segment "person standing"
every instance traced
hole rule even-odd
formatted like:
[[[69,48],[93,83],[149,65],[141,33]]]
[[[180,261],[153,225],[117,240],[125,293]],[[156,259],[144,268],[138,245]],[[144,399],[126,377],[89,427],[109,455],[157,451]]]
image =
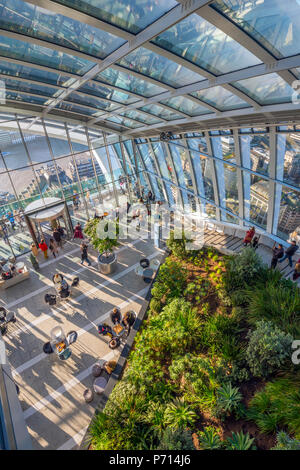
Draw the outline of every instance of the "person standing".
[[[80,246],[81,254],[81,263],[82,265],[85,260],[87,262],[90,267],[91,265],[91,263],[88,257],[88,247],[86,243],[82,242]]]
[[[284,253],[284,250],[282,244],[278,244],[278,247],[276,247],[276,243],[275,243],[272,249],[273,253],[273,256],[271,262],[271,268],[274,269],[277,265],[279,259],[283,257]]]
[[[290,267],[292,267],[293,263],[292,260],[293,256],[296,252],[298,249],[298,247],[295,240],[293,240],[290,245],[285,251],[285,256],[279,261],[280,263],[288,259]]]
[[[55,240],[51,238],[51,240],[50,238],[49,248],[52,253],[54,257],[55,259],[57,254],[58,256],[58,246]]]
[[[55,228],[53,232],[53,238],[57,245],[58,246],[61,248],[62,248],[62,240],[61,235],[58,229],[59,228]]]
[[[84,237],[82,232],[82,228],[80,223],[78,222],[76,226],[75,225],[74,238],[73,236],[74,240],[76,238],[83,239]]]
[[[44,258],[47,259],[48,259],[48,247],[44,239],[43,238],[39,244],[39,247],[43,253],[44,254]]]

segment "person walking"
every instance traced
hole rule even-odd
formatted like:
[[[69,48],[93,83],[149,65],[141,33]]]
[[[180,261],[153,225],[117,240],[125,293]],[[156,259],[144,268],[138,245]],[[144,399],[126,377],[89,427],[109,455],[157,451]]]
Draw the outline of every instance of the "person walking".
[[[293,278],[292,276],[293,281],[296,281],[300,276],[300,257],[299,259],[295,265],[295,268],[293,274]]]
[[[271,268],[274,269],[277,265],[279,259],[283,257],[284,253],[283,245],[279,243],[277,248],[275,243],[272,249],[273,254],[271,262]]]
[[[58,256],[58,246],[55,240],[51,238],[51,240],[50,238],[49,248],[52,253],[54,257],[55,259],[57,254]]]
[[[43,253],[44,254],[44,258],[47,259],[48,259],[48,247],[44,239],[43,238],[39,244],[39,247]]]
[[[91,263],[88,257],[88,247],[86,243],[82,242],[80,246],[81,254],[81,263],[82,265],[85,260],[87,262],[90,267],[91,265]]]
[[[31,246],[31,251],[34,257],[37,258],[38,254],[38,247],[34,244],[36,243],[32,243]]]
[[[298,249],[298,247],[295,240],[293,240],[290,245],[285,251],[285,255],[284,256],[279,262],[281,263],[287,259],[288,259],[288,261],[291,268],[293,264],[292,260],[293,256],[296,252]]]
[[[53,238],[56,243],[56,245],[60,247],[61,249],[62,247],[62,238],[60,233],[58,229],[59,228],[55,228],[53,232]]]
[[[74,240],[76,238],[83,239],[84,237],[82,232],[82,228],[80,223],[78,222],[76,226],[75,225],[74,238],[73,236]]]

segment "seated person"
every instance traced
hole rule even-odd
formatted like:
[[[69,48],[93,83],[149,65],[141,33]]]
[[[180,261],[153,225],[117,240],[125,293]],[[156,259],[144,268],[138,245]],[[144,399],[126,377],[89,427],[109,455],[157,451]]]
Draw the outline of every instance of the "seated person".
[[[119,323],[121,323],[121,312],[119,308],[115,307],[110,314],[110,318],[113,324],[115,325]]]
[[[255,234],[255,229],[254,227],[250,227],[252,228],[246,232],[246,235],[243,241],[244,246],[246,246],[251,243],[252,240]]]
[[[4,270],[1,275],[1,276],[3,280],[7,280],[12,278],[13,277],[13,273],[12,275],[11,270],[10,270],[6,272]]]
[[[98,325],[98,333],[105,336],[108,334],[111,334],[109,335],[113,336],[113,332],[111,327],[107,324],[105,323]]]
[[[259,237],[257,236],[255,236],[251,242],[251,244],[252,248],[256,249],[258,246]]]
[[[58,273],[53,276],[53,280],[55,288],[57,292],[60,296],[62,298],[67,298],[70,294],[69,286],[68,284],[61,274]]]

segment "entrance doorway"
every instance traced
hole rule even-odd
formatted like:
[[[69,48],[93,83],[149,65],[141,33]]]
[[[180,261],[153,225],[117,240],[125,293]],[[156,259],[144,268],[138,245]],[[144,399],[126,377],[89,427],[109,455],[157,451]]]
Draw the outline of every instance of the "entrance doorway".
[[[64,230],[67,239],[70,239],[73,233],[73,226],[68,207],[65,201],[57,198],[46,198],[42,200],[35,201],[28,206],[24,212],[24,218],[33,241],[37,245],[40,243],[41,239],[45,239],[47,244],[48,244],[53,232],[54,228],[61,226]]]

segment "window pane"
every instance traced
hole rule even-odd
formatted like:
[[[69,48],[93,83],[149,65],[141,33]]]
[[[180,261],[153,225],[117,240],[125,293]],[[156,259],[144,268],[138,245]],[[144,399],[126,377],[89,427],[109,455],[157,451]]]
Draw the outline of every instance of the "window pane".
[[[184,58],[217,75],[244,68],[260,63],[259,59],[254,56],[237,42],[196,14],[192,14],[166,31],[156,37],[153,41],[160,46]]]
[[[163,92],[167,90],[161,87],[148,82],[139,78],[137,78],[127,72],[122,72],[111,68],[107,68],[97,76],[98,80],[112,85],[130,92],[135,93],[141,96],[148,97],[154,96]]]
[[[267,49],[278,58],[299,54],[300,28],[300,5],[298,1],[292,1],[284,2],[281,0],[250,0],[239,0],[235,1],[227,0],[218,0],[212,5],[217,9],[227,16]]]
[[[154,0],[150,0],[146,3],[142,0],[120,0],[111,2],[107,0],[57,0],[57,2],[66,5],[117,26],[135,34],[142,30],[177,5],[177,2],[173,0],[160,0],[159,3]]]
[[[151,125],[151,124],[155,124],[161,122],[160,120],[149,115],[143,114],[145,113],[140,113],[134,110],[128,110],[130,111],[126,111],[119,114],[121,115],[130,118],[134,119],[143,123]]]
[[[240,137],[240,143],[243,166],[254,171],[262,174],[267,175],[269,170],[270,155],[269,144],[269,135],[267,134],[260,135],[260,134],[255,135],[244,135]]]
[[[22,138],[20,133],[17,129],[16,131],[2,131],[2,138],[0,144],[0,149],[8,170],[13,170],[24,167],[28,166],[29,162],[25,148],[23,144]]]
[[[235,86],[260,104],[263,105],[279,104],[282,103],[291,102],[294,90],[280,77],[276,73],[251,78],[232,83]]]
[[[190,100],[184,96],[180,96],[182,97],[176,97],[166,100],[160,102],[177,110],[189,115],[190,116],[194,116],[206,114],[212,112],[205,107],[200,104],[195,103],[194,101]]]
[[[294,191],[289,188],[285,186],[282,186],[282,191],[281,196],[279,216],[278,220],[277,235],[285,240],[290,239],[300,240],[300,220],[300,192]]]
[[[140,73],[167,84],[176,88],[197,82],[205,79],[200,75],[168,59],[143,47],[141,47],[124,57],[119,63],[122,66]]]
[[[204,154],[208,154],[207,144],[206,139],[205,137],[200,137],[198,138],[193,138],[187,139],[188,147],[191,149],[196,150],[202,153],[203,152]]]
[[[149,113],[159,117],[163,119],[170,120],[174,120],[182,118],[182,115],[176,114],[176,113],[162,107],[158,105],[152,104],[141,107],[141,110]]]
[[[45,121],[45,125],[46,129],[50,142],[51,148],[55,158],[60,157],[64,155],[70,155],[71,151],[68,141],[66,132],[64,124],[57,122]]]
[[[95,65],[93,62],[58,51],[53,50],[48,48],[20,41],[16,39],[0,36],[0,53],[2,56],[9,57],[39,65],[51,67],[59,70],[76,74],[83,75]]]
[[[95,97],[90,96],[81,94],[76,92],[74,92],[69,95],[68,95],[67,99],[68,101],[80,104],[87,106],[90,106],[97,109],[107,111],[111,111],[121,106],[119,105],[111,102],[111,103],[102,100]]]
[[[15,31],[28,36],[48,41],[62,46],[89,54],[103,59],[126,41],[107,32],[56,13],[48,11],[44,8],[26,3],[20,0],[3,0],[1,12],[1,27],[10,31]]]
[[[300,139],[298,134],[286,133],[288,134],[283,134],[277,135],[277,144],[278,160],[283,163],[280,164],[277,170],[277,179],[278,179],[295,186],[300,187]]]
[[[105,98],[119,103],[126,104],[131,104],[139,100],[139,98],[127,94],[101,85],[101,84],[93,81],[89,81],[89,82],[80,87],[80,91],[85,93],[90,94],[97,96],[101,98]]]
[[[262,178],[259,178],[255,175],[251,175],[250,184],[250,221],[265,229],[267,224],[268,205],[269,195],[269,181]]]
[[[201,100],[215,107],[219,110],[224,111],[232,110],[242,108],[249,107],[249,104],[241,99],[240,98],[224,88],[220,86],[216,86],[208,89],[196,92],[191,93],[192,95]]]

